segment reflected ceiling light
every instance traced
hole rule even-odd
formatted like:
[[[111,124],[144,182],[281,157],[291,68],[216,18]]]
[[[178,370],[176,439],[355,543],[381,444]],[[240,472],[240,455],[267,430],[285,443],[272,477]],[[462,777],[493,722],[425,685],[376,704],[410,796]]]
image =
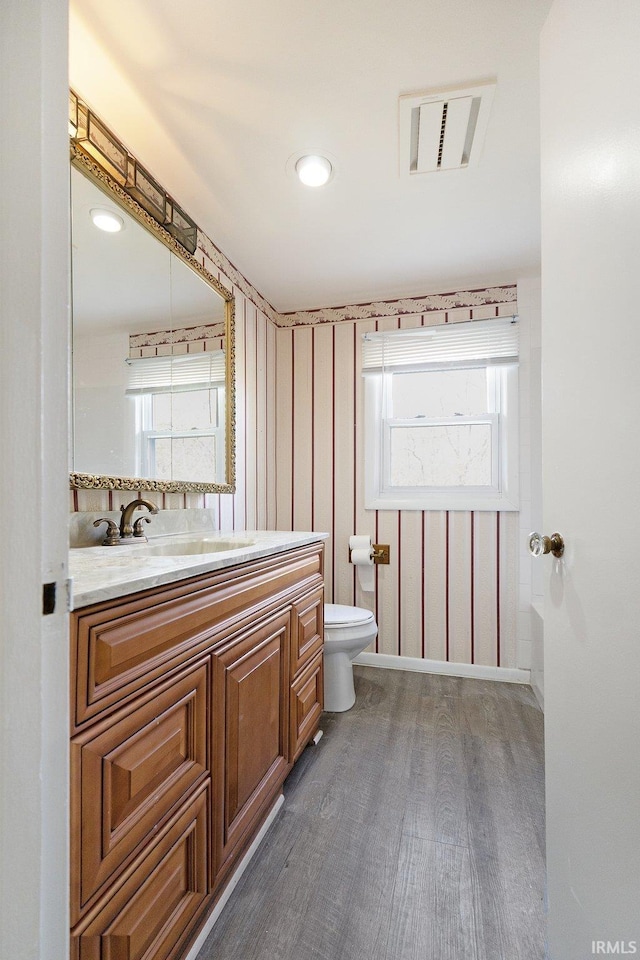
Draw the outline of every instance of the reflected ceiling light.
[[[99,229],[106,232],[113,233],[123,230],[124,222],[123,218],[109,210],[101,208],[93,208],[90,212],[91,219],[95,226]]]
[[[314,155],[307,155],[299,159],[295,165],[296,172],[302,183],[308,186],[318,187],[326,184],[330,179],[332,172],[332,166],[330,162],[326,157]]]

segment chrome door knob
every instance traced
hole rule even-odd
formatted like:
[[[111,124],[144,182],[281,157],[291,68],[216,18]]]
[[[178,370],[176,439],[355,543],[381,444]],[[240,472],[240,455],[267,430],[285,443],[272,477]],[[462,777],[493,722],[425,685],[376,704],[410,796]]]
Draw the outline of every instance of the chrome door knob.
[[[531,554],[535,557],[539,557],[549,553],[558,558],[562,557],[564,550],[564,541],[562,537],[559,533],[554,533],[549,537],[536,532],[532,532],[529,538],[529,549]]]

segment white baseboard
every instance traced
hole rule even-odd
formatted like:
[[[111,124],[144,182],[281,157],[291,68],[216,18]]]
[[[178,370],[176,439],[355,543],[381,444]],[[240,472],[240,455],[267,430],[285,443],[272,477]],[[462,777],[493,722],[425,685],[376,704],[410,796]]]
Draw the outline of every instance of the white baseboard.
[[[522,669],[438,661],[426,659],[376,653],[366,652],[360,654],[355,658],[354,663],[368,666],[417,672],[517,683],[530,684],[530,671]]]
[[[207,920],[184,960],[195,960],[203,945],[247,867],[284,802],[284,795],[280,794],[256,837],[233,873]]]

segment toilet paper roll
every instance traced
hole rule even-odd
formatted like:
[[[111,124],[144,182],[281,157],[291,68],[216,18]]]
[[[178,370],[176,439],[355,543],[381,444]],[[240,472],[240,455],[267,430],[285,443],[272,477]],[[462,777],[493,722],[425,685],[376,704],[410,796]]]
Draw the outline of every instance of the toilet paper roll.
[[[349,539],[349,547],[351,551],[361,549],[372,550],[372,542],[370,536],[360,535],[352,535]]]
[[[360,565],[373,566],[372,549],[370,545],[367,549],[351,549],[351,562],[358,567]]]
[[[370,537],[362,536],[352,536],[349,541],[351,562],[357,567],[359,583],[363,592],[373,592],[375,579],[374,574],[373,551]]]

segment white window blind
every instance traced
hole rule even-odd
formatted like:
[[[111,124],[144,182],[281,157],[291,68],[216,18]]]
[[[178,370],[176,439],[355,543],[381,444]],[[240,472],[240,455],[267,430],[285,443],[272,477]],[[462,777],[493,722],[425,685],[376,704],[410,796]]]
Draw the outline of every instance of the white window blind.
[[[145,358],[127,359],[129,374],[126,393],[130,395],[146,394],[203,389],[222,386],[225,381],[225,353],[222,349],[193,355],[175,356],[164,356]]]
[[[388,368],[410,370],[418,367],[423,369],[445,366],[460,366],[518,363],[518,325],[516,317],[476,321],[402,330],[363,334],[362,355],[362,373],[379,373]]]

